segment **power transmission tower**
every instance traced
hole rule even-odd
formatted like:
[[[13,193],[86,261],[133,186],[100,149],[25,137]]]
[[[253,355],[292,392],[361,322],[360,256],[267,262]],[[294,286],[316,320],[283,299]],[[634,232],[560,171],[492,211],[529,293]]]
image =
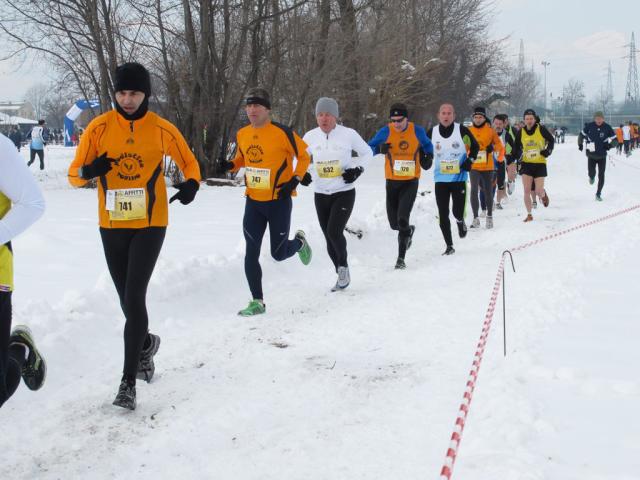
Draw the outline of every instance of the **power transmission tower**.
[[[613,79],[613,71],[612,69],[611,62],[610,60],[608,64],[607,81],[606,94],[609,102],[613,102],[614,98]]]
[[[629,63],[625,96],[625,104],[634,108],[638,108],[640,100],[640,92],[638,80],[638,74],[636,54],[638,51],[635,45],[635,37],[632,31],[631,42],[629,45],[629,55],[623,58],[629,58]]]
[[[522,38],[520,41],[520,47],[518,63],[518,73],[520,74],[524,73],[525,67],[524,45]]]

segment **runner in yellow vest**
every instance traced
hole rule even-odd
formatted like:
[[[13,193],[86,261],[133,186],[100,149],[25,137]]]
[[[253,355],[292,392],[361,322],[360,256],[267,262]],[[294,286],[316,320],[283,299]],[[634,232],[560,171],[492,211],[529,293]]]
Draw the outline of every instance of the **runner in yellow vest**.
[[[514,155],[516,159],[522,156],[522,163],[521,170],[524,193],[524,201],[527,212],[524,222],[533,221],[531,191],[533,181],[535,185],[535,192],[546,208],[549,204],[549,198],[544,187],[544,180],[547,175],[547,159],[552,153],[554,146],[554,138],[546,128],[539,123],[535,110],[527,109],[524,113],[524,127],[516,133],[514,145]]]

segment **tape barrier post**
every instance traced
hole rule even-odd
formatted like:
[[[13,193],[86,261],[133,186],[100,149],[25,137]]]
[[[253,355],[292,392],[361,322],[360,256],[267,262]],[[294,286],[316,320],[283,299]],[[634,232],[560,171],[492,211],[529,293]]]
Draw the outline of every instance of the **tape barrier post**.
[[[463,396],[463,400],[459,408],[449,446],[446,453],[446,458],[440,474],[440,480],[451,480],[453,470],[466,421],[476,384],[494,313],[497,296],[500,288],[500,282],[504,275],[505,253],[509,253],[514,271],[512,252],[523,250],[546,241],[605,221],[630,212],[640,208],[639,204],[588,222],[545,236],[533,241],[522,244],[517,247],[504,251],[501,257],[488,308],[486,313],[482,331],[468,378]],[[505,334],[505,346],[506,344],[506,332]]]
[[[504,356],[505,358],[507,353],[506,340],[506,276],[503,271],[502,280],[502,286],[503,308],[503,346]],[[515,274],[515,268],[512,254],[509,250],[505,250],[502,254],[503,259],[506,253],[509,255],[511,262],[513,271]]]

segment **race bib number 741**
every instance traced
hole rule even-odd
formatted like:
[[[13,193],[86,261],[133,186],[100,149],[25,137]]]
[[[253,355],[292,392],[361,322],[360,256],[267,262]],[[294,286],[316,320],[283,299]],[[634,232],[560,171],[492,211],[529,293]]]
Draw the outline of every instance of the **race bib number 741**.
[[[133,188],[131,189],[123,189],[107,190],[106,195],[106,208],[109,212],[110,221],[118,221],[137,220],[146,218],[146,191],[142,188]]]

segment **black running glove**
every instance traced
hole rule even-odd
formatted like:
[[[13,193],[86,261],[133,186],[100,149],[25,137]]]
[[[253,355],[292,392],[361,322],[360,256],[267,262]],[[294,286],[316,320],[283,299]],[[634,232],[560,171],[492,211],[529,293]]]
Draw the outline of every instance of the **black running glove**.
[[[472,167],[472,160],[469,158],[468,158],[461,164],[461,168],[466,171],[470,171]]]
[[[218,162],[218,167],[221,173],[225,173],[233,169],[235,165],[231,162],[225,160],[221,160],[223,161]]]
[[[183,205],[187,205],[193,201],[199,188],[199,182],[194,179],[189,179],[184,182],[174,185],[173,187],[178,189],[179,191],[172,196],[169,203],[171,203],[175,200],[179,200]]]
[[[541,155],[546,158],[550,156],[551,155],[551,151],[548,149],[546,148],[541,151],[540,152]]]
[[[424,153],[421,151],[420,159],[420,163],[421,167],[425,170],[429,170],[431,167],[433,163],[433,153]]]
[[[290,197],[292,193],[296,188],[300,182],[300,181],[295,175],[291,180],[281,185],[279,191],[278,198]]]
[[[107,174],[112,168],[112,164],[115,160],[107,157],[107,153],[106,152],[101,155],[95,159],[89,164],[85,165],[80,169],[79,174],[80,177],[86,180],[89,180]]]
[[[312,177],[310,173],[309,172],[305,172],[305,174],[300,182],[301,185],[305,186],[309,186],[312,181]]]
[[[578,147],[579,151],[583,151],[583,144],[579,144]]]
[[[491,154],[494,150],[493,144],[489,144],[485,151],[486,151],[487,155]]]
[[[363,167],[357,167],[353,168],[350,168],[345,170],[342,175],[344,182],[348,184],[352,183],[361,175],[363,171]]]
[[[389,153],[391,145],[390,143],[383,143],[378,146],[379,153],[387,155],[385,154]]]

